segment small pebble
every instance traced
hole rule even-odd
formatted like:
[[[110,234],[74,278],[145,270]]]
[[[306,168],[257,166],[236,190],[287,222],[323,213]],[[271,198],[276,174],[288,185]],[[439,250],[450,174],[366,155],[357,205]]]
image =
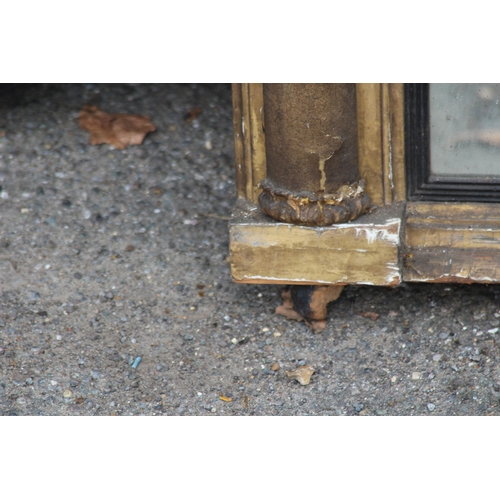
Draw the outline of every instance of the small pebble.
[[[72,396],[72,392],[70,390],[66,390],[63,392],[63,396],[66,398],[70,398]]]
[[[435,410],[435,405],[431,403],[430,402],[427,406],[428,410],[432,412],[433,411]]]
[[[213,146],[212,141],[208,140],[206,140],[204,145],[206,150],[212,150],[213,148]]]
[[[433,361],[437,362],[441,360],[442,356],[441,354],[435,354],[433,357]]]
[[[499,328],[494,328],[489,330],[488,329],[488,333],[492,334],[496,334],[499,330]]]
[[[412,375],[412,380],[418,380],[422,378],[422,373],[420,372],[413,372]]]
[[[62,336],[60,335],[56,335],[56,339],[58,340],[62,340]]]
[[[26,385],[32,385],[33,383],[33,379],[30,377],[28,377],[25,381]]]
[[[279,370],[280,368],[280,364],[277,362],[276,362],[271,366],[271,370],[275,371],[275,372]]]

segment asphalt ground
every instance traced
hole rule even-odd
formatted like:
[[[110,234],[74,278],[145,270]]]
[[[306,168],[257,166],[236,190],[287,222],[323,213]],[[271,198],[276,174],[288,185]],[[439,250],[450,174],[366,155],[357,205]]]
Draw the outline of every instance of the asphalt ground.
[[[234,157],[230,84],[46,85],[3,88],[0,99],[0,415],[207,415],[321,416],[414,415],[499,415],[500,394],[498,340],[500,323],[499,286],[408,284],[392,289],[364,286],[346,288],[338,300],[330,305],[325,331],[315,334],[303,323],[293,322],[275,314],[284,287],[272,285],[239,285],[232,282],[228,261],[228,220],[235,202]],[[79,127],[78,114],[86,103],[111,113],[133,113],[149,116],[156,127],[141,144],[120,151],[108,145],[89,145],[89,133]],[[307,386],[287,377],[286,372],[308,365],[315,370]]]

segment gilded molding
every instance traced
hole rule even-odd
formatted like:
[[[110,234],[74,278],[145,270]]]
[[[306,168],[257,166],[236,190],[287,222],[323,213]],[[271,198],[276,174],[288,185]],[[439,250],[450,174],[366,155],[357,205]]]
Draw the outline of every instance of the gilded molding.
[[[261,181],[260,186],[263,191],[259,197],[259,204],[263,212],[274,219],[283,222],[309,226],[324,226],[351,221],[368,212],[370,205],[370,199],[364,191],[364,181],[362,180],[340,186],[335,193],[321,193],[317,194],[307,191],[293,192],[278,186],[268,178]]]

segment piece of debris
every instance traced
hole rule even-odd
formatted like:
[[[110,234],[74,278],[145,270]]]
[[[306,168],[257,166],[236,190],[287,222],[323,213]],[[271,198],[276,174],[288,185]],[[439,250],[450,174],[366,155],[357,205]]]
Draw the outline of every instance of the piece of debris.
[[[306,365],[284,373],[292,380],[296,380],[302,385],[309,385],[311,377],[315,371],[313,367],[309,365]]]
[[[157,186],[153,186],[150,191],[154,195],[159,196],[164,194],[164,190],[161,187]]]
[[[271,370],[276,372],[277,371],[280,369],[280,364],[277,362],[276,362],[271,366]]]
[[[196,107],[194,108],[189,110],[185,116],[185,121],[187,121],[189,123],[196,119],[201,113],[202,111],[202,109],[198,107]]]
[[[275,313],[283,316],[289,319],[300,321],[305,321],[305,318],[300,314],[294,310],[293,305],[291,298],[291,294],[290,289],[283,290],[282,296],[283,300],[283,304],[276,308]]]
[[[373,321],[377,320],[380,316],[380,314],[373,312],[367,311],[369,312],[361,312],[361,316],[365,317]]]
[[[231,397],[227,397],[223,395],[220,395],[220,400],[221,400],[225,402],[231,402],[232,400],[232,398]]]
[[[131,367],[134,369],[136,369],[141,361],[141,358],[142,357],[138,356],[133,363]]]
[[[326,327],[327,304],[332,301],[338,298],[343,288],[343,284],[338,286],[319,286],[313,287],[312,293],[307,296],[306,305],[309,310],[309,317],[305,317],[301,312],[297,312],[292,297],[292,289],[290,288],[284,290],[282,294],[283,304],[275,309],[275,313],[284,316],[288,319],[299,321],[304,321],[316,333],[323,331]],[[298,285],[294,291],[300,291]],[[304,290],[307,287],[303,286]]]
[[[87,105],[81,110],[79,118],[79,123],[81,128],[91,133],[90,144],[94,145],[107,143],[113,146],[117,149],[123,149],[128,145],[141,145],[147,133],[155,131],[156,127],[152,123],[149,117],[131,114],[111,114],[103,112],[96,107]]]

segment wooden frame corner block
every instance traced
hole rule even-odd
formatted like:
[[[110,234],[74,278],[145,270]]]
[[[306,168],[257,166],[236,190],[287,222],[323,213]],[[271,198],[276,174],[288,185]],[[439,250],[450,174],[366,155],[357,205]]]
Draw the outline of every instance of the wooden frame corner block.
[[[387,286],[397,286],[401,281],[400,248],[404,203],[378,208],[354,221],[325,227],[309,227],[277,222],[262,214],[258,206],[251,202],[241,199],[236,204],[229,227],[230,237],[231,273],[235,282],[261,284],[361,284]]]

